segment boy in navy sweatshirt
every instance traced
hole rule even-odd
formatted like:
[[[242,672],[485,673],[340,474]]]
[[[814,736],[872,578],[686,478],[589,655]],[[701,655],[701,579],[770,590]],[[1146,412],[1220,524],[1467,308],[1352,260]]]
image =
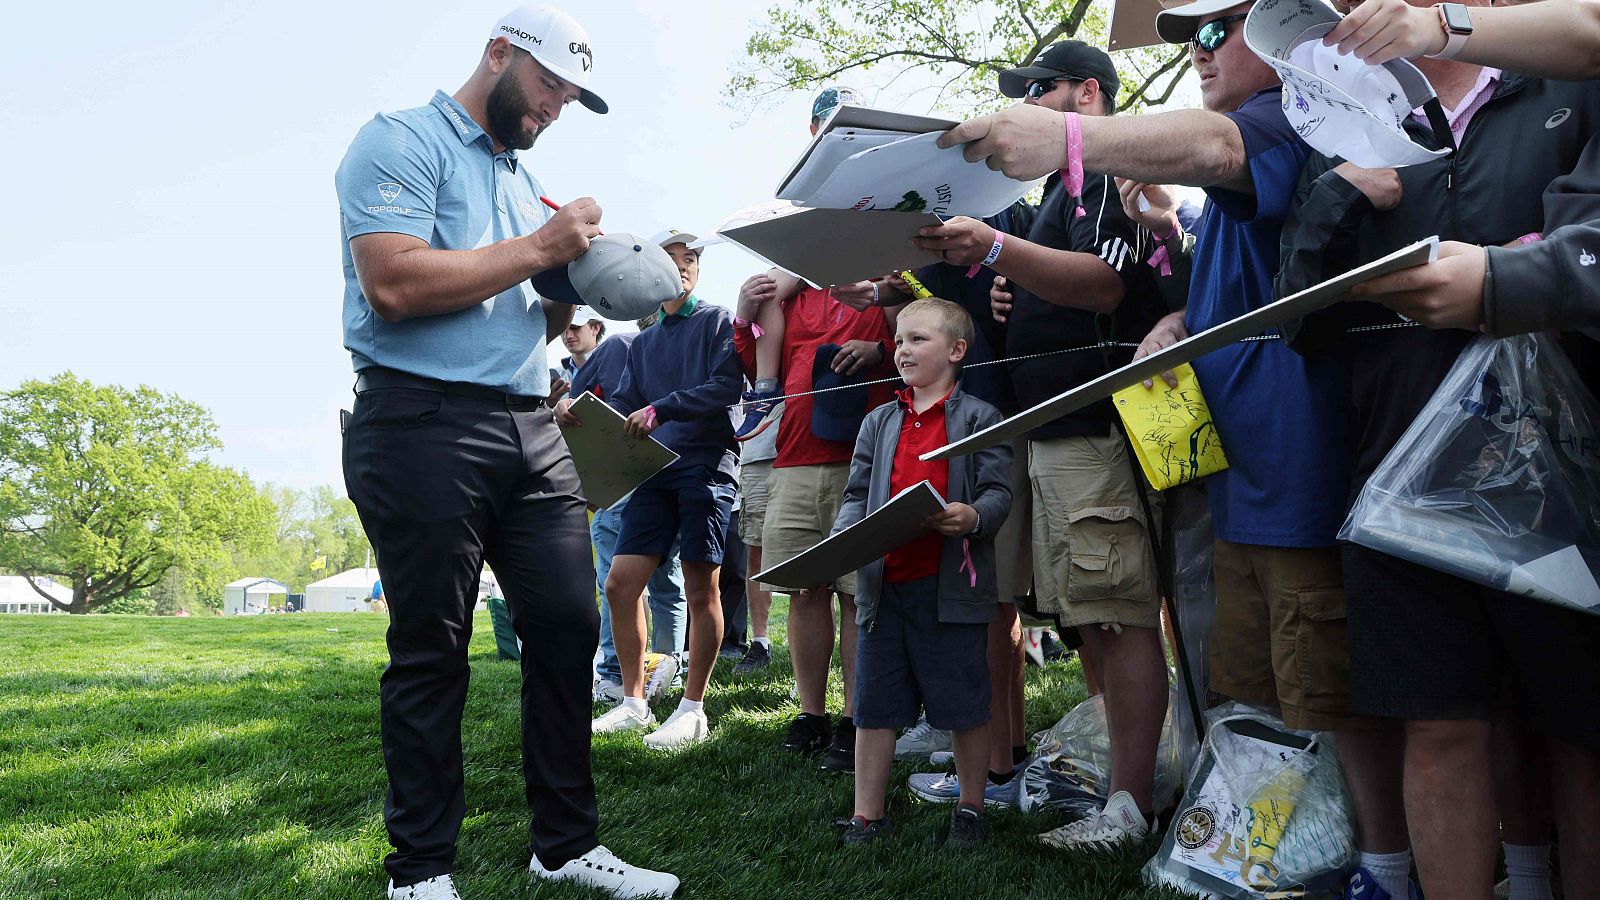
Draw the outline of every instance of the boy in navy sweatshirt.
[[[960,846],[986,842],[991,828],[984,810],[991,689],[987,660],[987,625],[998,614],[994,538],[1009,511],[1011,451],[1008,444],[945,461],[922,461],[920,455],[1000,422],[1001,414],[988,403],[963,393],[956,383],[958,367],[973,339],[973,321],[959,305],[935,297],[912,302],[898,314],[894,365],[908,387],[868,415],[859,431],[844,498],[832,532],[850,527],[903,490],[926,479],[947,501],[947,507],[922,523],[929,531],[860,570],[857,579],[855,810],[842,838],[846,844],[868,844],[892,832],[885,810],[885,793],[898,730],[915,724],[922,708],[931,727],[952,732],[961,796],[952,816],[949,843]]]
[[[645,701],[644,666],[645,620],[641,597],[649,578],[678,539],[690,614],[689,671],[680,705],[662,726],[643,740],[654,749],[672,749],[705,740],[709,731],[702,703],[722,637],[723,623],[717,583],[736,486],[733,429],[727,407],[739,401],[744,376],[733,346],[732,316],[725,308],[701,302],[692,292],[698,280],[699,250],[688,249],[695,236],[669,230],[656,239],[677,262],[684,293],[660,308],[657,325],[641,333],[631,345],[619,388],[606,402],[627,418],[627,432],[634,437],[652,436],[680,456],[674,463],[639,486],[629,497],[605,587],[625,696],[621,704],[593,721],[594,734],[648,727],[656,722]],[[562,424],[577,424],[566,400],[556,407]]]

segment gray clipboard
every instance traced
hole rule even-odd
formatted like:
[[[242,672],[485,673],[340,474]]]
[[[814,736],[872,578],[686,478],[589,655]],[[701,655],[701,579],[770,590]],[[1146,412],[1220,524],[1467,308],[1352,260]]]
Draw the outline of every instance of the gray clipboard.
[[[1062,393],[1008,419],[923,455],[922,460],[939,460],[969,454],[1007,442],[1045,424],[1184,363],[1248,337],[1255,336],[1286,321],[1296,319],[1346,299],[1351,288],[1371,278],[1434,261],[1439,239],[1434,235],[1346,273],[1194,335],[1171,346]]]

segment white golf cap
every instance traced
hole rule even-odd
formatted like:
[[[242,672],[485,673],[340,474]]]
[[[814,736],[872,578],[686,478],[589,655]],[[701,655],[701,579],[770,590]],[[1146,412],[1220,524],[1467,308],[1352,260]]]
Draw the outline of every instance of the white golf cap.
[[[602,114],[608,112],[608,105],[587,87],[593,63],[593,56],[585,29],[573,18],[561,10],[545,5],[526,5],[513,10],[499,20],[491,34],[491,39],[503,37],[516,46],[528,52],[541,64],[558,77],[580,89],[580,102],[591,111]]]
[[[1444,156],[1452,145],[1448,133],[1439,137],[1444,149],[1430,150],[1414,142],[1403,126],[1414,110],[1437,104],[1437,97],[1425,76],[1412,64],[1400,59],[1374,67],[1322,44],[1321,38],[1337,24],[1341,15],[1319,0],[1258,0],[1245,22],[1244,39],[1251,50],[1276,71],[1283,83],[1283,112],[1293,128],[1308,145],[1327,156],[1337,156],[1364,168],[1393,167],[1421,163]]]
[[[592,308],[586,305],[578,305],[574,310],[571,324],[575,326],[587,324],[596,321],[603,321],[605,317],[601,316]]]
[[[545,299],[591,307],[594,314],[610,320],[631,321],[654,312],[660,305],[682,295],[682,286],[676,263],[659,245],[628,233],[602,234],[591,240],[588,250],[569,264],[540,272],[530,279],[537,293]]]
[[[690,249],[700,249],[694,245],[700,240],[695,234],[674,229],[668,229],[655,235],[652,240],[660,247],[665,248],[676,243],[683,243]]]
[[[1242,0],[1199,0],[1181,5],[1172,5],[1163,0],[1162,5],[1169,7],[1156,15],[1156,30],[1161,39],[1169,43],[1185,44],[1191,41],[1200,27],[1202,18],[1241,5]]]

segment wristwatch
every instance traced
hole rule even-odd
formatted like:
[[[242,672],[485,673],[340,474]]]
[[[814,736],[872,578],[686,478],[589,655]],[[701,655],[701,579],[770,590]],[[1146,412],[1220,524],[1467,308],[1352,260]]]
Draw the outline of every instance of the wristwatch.
[[[1464,47],[1468,39],[1473,34],[1473,27],[1468,9],[1461,3],[1448,2],[1439,4],[1435,7],[1438,11],[1440,23],[1446,37],[1446,44],[1439,52],[1426,55],[1432,58],[1443,59],[1453,59]]]

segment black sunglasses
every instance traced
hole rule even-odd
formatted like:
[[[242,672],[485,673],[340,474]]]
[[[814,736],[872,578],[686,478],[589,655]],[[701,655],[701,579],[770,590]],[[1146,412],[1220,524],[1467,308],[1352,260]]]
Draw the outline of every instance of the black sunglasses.
[[[1082,81],[1080,79],[1069,76],[1062,76],[1055,79],[1030,81],[1025,90],[1025,98],[1037,100],[1054,90],[1058,83],[1070,81]]]
[[[1248,13],[1241,13],[1212,20],[1200,26],[1191,41],[1192,49],[1198,51],[1214,52],[1223,44],[1228,36],[1227,24],[1247,18]]]

